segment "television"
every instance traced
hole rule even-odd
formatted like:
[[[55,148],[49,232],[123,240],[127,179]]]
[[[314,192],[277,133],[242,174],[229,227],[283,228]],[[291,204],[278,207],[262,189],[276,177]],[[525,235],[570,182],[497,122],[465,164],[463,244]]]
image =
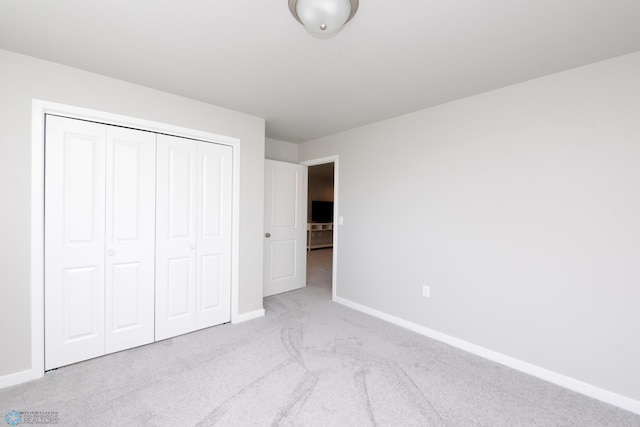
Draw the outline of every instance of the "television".
[[[333,222],[333,201],[311,201],[311,221],[314,222],[328,223]]]

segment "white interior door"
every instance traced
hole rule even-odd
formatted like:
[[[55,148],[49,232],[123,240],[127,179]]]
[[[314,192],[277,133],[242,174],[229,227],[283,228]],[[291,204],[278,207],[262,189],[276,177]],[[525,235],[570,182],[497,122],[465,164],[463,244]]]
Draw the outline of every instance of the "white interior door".
[[[197,208],[197,268],[196,291],[196,328],[198,329],[228,322],[230,321],[231,299],[231,249],[232,213],[232,147],[204,142],[198,142],[197,147],[198,151]]]
[[[157,135],[157,186],[156,201],[157,205],[156,250],[156,341],[195,330],[196,321],[196,300],[197,224],[197,190],[196,186],[197,174],[197,142],[167,135]]]
[[[45,247],[45,369],[51,369],[101,355],[105,352],[104,322],[105,220],[105,177],[106,127],[99,124],[47,115],[46,124],[46,142]]]
[[[154,338],[155,238],[155,172],[156,137],[153,133],[107,125],[106,186],[106,260],[105,309],[105,352],[109,353],[153,342]]]
[[[265,192],[264,287],[263,293],[264,297],[300,288],[306,286],[306,251],[307,181],[307,166],[270,160],[265,160]]]

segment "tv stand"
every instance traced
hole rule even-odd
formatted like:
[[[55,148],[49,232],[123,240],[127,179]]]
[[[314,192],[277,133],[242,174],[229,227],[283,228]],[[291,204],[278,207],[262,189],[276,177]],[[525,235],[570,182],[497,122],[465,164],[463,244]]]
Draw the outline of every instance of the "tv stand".
[[[327,223],[307,223],[307,250],[333,247],[333,222]]]

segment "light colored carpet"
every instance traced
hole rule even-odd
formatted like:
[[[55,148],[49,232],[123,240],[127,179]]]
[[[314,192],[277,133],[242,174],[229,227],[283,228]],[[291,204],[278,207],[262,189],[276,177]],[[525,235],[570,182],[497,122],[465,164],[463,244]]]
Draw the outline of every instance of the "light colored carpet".
[[[0,407],[2,418],[9,410],[30,411],[58,411],[61,425],[94,426],[122,425],[131,426],[269,426],[616,426],[640,426],[640,417],[469,354],[329,301],[331,249],[312,251],[309,256],[309,286],[304,289],[266,298],[267,315],[263,318],[237,325],[223,325],[150,345],[84,362],[48,373],[43,379],[0,391]]]

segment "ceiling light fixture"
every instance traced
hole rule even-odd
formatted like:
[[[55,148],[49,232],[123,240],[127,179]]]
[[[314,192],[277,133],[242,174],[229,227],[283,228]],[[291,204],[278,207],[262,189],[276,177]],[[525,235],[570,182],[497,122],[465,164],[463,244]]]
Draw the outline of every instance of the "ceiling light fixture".
[[[324,34],[336,32],[354,16],[358,8],[359,0],[289,0],[289,8],[293,16],[309,30],[316,33]]]

